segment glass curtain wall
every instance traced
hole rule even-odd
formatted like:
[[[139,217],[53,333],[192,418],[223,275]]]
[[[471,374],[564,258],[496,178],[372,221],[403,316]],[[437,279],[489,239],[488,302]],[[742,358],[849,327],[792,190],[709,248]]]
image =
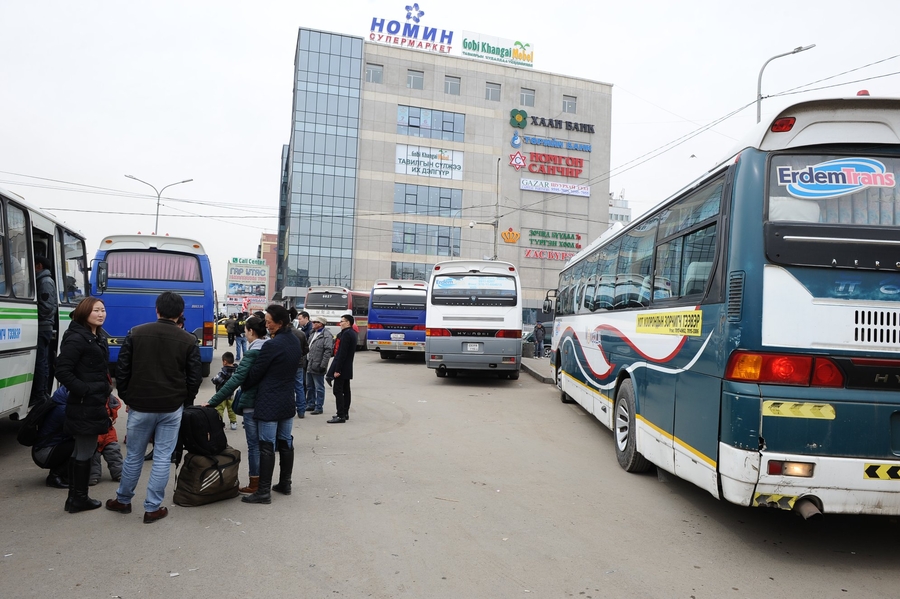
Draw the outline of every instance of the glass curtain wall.
[[[361,86],[363,74],[363,41],[359,38],[302,29],[299,33],[296,63],[296,86],[294,94],[294,124],[289,161],[289,216],[282,233],[286,241],[284,267],[284,285],[300,287],[329,284],[349,286],[352,280],[351,261],[353,249]]]

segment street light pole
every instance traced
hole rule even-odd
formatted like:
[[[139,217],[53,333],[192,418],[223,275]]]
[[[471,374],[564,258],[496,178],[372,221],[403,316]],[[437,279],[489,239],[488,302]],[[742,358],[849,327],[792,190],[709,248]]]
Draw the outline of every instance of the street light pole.
[[[176,185],[193,181],[193,179],[185,180],[169,184],[158,190],[155,186],[132,175],[124,175],[128,178],[141,182],[151,187],[157,193],[156,214],[155,225],[153,234],[158,234],[158,225],[160,204],[162,192],[169,187]]]
[[[757,123],[759,123],[761,119],[761,102],[762,98],[761,89],[761,84],[763,72],[768,64],[772,61],[778,58],[794,54],[814,48],[816,44],[810,44],[812,45],[798,47],[789,52],[776,55],[770,58],[763,64],[758,76],[757,99]]]
[[[498,261],[498,253],[499,247],[498,243],[499,239],[500,197],[500,169],[502,156],[498,158],[497,165],[497,174],[496,197],[495,212],[493,225],[494,229],[493,260]]]

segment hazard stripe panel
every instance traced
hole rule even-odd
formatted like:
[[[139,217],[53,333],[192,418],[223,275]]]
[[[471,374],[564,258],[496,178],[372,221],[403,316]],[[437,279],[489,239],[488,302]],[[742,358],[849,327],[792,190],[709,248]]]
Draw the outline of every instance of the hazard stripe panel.
[[[792,509],[797,499],[797,496],[790,496],[775,494],[771,494],[755,493],[752,504],[753,507],[767,507],[788,510]]]
[[[871,480],[900,480],[900,465],[869,464],[865,464],[863,478]]]
[[[831,404],[787,402],[781,401],[763,401],[763,416],[782,417],[813,419],[823,419],[832,420],[836,417],[834,408]]]

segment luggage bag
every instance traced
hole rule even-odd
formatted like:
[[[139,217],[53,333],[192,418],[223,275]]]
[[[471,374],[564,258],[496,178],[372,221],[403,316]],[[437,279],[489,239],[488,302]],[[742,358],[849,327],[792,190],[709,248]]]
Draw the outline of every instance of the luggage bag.
[[[177,474],[173,500],[178,505],[186,507],[199,506],[239,496],[238,471],[242,453],[239,450],[226,446],[223,452],[215,456],[207,456],[190,453],[185,454],[184,463]]]

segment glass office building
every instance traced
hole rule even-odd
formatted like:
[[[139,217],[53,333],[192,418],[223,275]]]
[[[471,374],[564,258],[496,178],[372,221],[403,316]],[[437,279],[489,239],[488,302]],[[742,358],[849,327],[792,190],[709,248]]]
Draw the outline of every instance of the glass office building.
[[[309,285],[328,284],[364,290],[383,278],[427,278],[434,263],[445,259],[495,257],[519,266],[526,307],[538,309],[548,288],[556,288],[558,274],[568,258],[608,228],[609,215],[608,188],[611,88],[608,84],[455,55],[369,41],[359,37],[300,29],[295,60],[294,120],[290,143],[283,148],[277,285],[286,303],[299,303]]]

